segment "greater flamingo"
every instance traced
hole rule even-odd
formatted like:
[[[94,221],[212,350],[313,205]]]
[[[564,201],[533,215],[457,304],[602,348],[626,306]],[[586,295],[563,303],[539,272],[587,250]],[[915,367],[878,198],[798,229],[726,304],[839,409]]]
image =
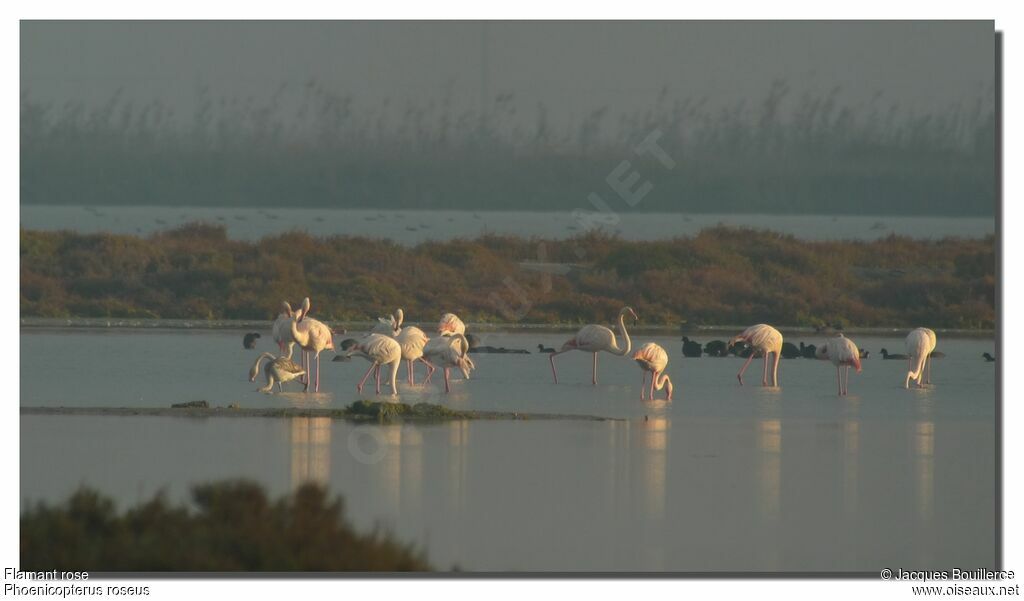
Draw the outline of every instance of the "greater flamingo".
[[[259,388],[258,391],[267,393],[272,392],[273,386],[277,382],[279,391],[283,391],[282,384],[302,376],[306,371],[287,357],[276,357],[268,352],[262,352],[251,368],[249,375],[250,382],[254,381],[259,373],[261,361],[268,360],[263,369],[267,383],[264,387]]]
[[[396,313],[386,318],[382,317],[378,317],[376,323],[371,330],[372,333],[380,334],[395,337],[400,333],[402,324],[404,319],[403,309],[399,308]]]
[[[859,350],[855,343],[846,338],[841,333],[836,336],[828,339],[826,345],[818,348],[816,354],[818,358],[831,361],[837,371],[837,395],[842,396],[848,395],[848,379],[850,366],[855,367],[857,374],[862,371]]]
[[[924,382],[930,384],[930,366],[929,355],[935,348],[937,341],[934,331],[927,328],[916,328],[907,336],[905,345],[908,362],[908,370],[903,387],[908,388],[911,380],[916,382],[917,387],[923,387],[922,378]],[[924,376],[927,368],[928,375]]]
[[[772,371],[771,386],[778,386],[778,368],[783,340],[781,333],[771,326],[764,324],[759,324],[750,327],[730,340],[729,347],[741,341],[746,342],[753,350],[738,373],[737,378],[741,386],[743,385],[742,375],[758,352],[764,354],[764,364],[762,386],[768,386],[768,369],[769,353],[774,353],[774,365]]]
[[[465,325],[459,317],[452,313],[446,313],[440,319],[437,330],[443,336],[448,336],[456,334],[465,334]]]
[[[280,312],[272,326],[272,333],[274,340],[278,345],[281,356],[292,357],[295,340],[291,335],[290,326],[292,319],[298,312],[293,311],[290,305],[287,301],[282,301]],[[287,346],[287,355],[285,355],[285,349]]]
[[[618,320],[618,328],[625,342],[625,348],[618,347],[614,333],[607,327],[593,324],[587,325],[580,329],[574,337],[565,342],[559,351],[549,354],[549,358],[555,383],[557,384],[557,373],[554,362],[554,356],[573,350],[579,350],[593,353],[593,367],[592,384],[597,385],[597,353],[603,351],[614,355],[623,356],[627,355],[631,349],[631,342],[624,323],[625,314],[631,314],[635,322],[638,318],[633,309],[625,306],[619,313]]]
[[[309,353],[314,353],[317,365],[314,387],[314,392],[319,392],[320,361],[319,356],[321,351],[334,349],[333,333],[327,325],[315,319],[307,317],[310,307],[310,299],[305,297],[302,307],[292,319],[290,326],[290,332],[295,342],[299,345],[303,352],[304,363],[311,372],[312,362]],[[309,376],[306,376],[306,390],[308,390]]]
[[[450,368],[455,367],[459,369],[467,381],[470,377],[470,371],[476,367],[468,355],[469,344],[464,334],[455,333],[450,336],[442,336],[431,339],[426,344],[423,350],[424,358],[430,363],[438,365],[443,369],[446,393],[450,393]],[[429,383],[431,373],[423,383]]]
[[[666,388],[666,400],[672,401],[673,386],[668,375],[664,373],[669,360],[667,352],[656,343],[650,342],[641,347],[633,354],[633,358],[642,369],[641,400],[645,400],[646,376],[648,372],[652,372],[652,376],[650,388],[650,399],[654,401],[655,390]]]
[[[380,365],[391,365],[390,384],[393,395],[397,395],[397,386],[396,381],[398,368],[401,361],[401,348],[398,342],[389,336],[371,333],[360,340],[347,339],[342,342],[341,348],[347,356],[360,356],[370,361],[371,365],[357,385],[357,391],[361,392],[366,380],[372,371],[376,370],[376,393],[380,395]]]
[[[407,361],[408,381],[410,385],[414,385],[414,362],[419,361],[426,365],[428,369],[427,380],[436,368],[428,360],[424,358],[424,348],[430,339],[425,334],[422,330],[414,326],[406,326],[395,338],[401,348],[403,360]]]

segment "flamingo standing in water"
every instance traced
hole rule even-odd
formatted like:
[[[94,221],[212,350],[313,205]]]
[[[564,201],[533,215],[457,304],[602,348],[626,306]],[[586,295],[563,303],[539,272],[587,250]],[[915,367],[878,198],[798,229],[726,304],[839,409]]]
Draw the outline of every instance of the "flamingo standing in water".
[[[836,336],[828,339],[826,345],[819,347],[816,351],[816,358],[830,360],[837,369],[837,387],[839,396],[844,396],[848,394],[848,385],[849,369],[852,365],[859,374],[862,370],[859,350],[854,342],[846,338],[841,333]]]
[[[426,365],[428,369],[427,382],[435,369],[434,365],[424,357],[424,349],[430,340],[420,328],[413,326],[409,326],[402,329],[395,338],[401,348],[403,360],[407,361],[407,365],[408,381],[410,385],[415,385],[414,376],[414,362],[419,361]]]
[[[454,367],[459,368],[466,380],[470,379],[470,371],[476,367],[468,355],[469,343],[464,334],[455,333],[449,336],[436,337],[427,342],[423,350],[423,354],[429,365],[433,363],[438,365],[443,369],[446,393],[450,393],[450,369]],[[429,383],[431,371],[424,383]]]
[[[641,400],[645,400],[646,376],[647,372],[652,372],[652,377],[650,389],[650,399],[654,401],[655,390],[666,388],[666,400],[671,401],[673,388],[669,375],[664,373],[669,360],[667,352],[656,343],[650,342],[641,347],[633,354],[633,358],[642,369]]]
[[[908,360],[908,370],[905,380],[904,387],[909,388],[910,381],[914,380],[918,388],[923,387],[922,379],[930,385],[930,365],[929,356],[934,351],[937,341],[935,333],[930,329],[921,327],[911,331],[905,342],[906,353]],[[924,376],[927,368],[928,374]]]
[[[741,386],[743,385],[742,375],[756,355],[760,352],[764,357],[764,364],[762,386],[768,386],[768,370],[769,353],[774,353],[774,365],[772,371],[771,386],[778,386],[778,367],[781,356],[783,338],[780,332],[771,326],[764,324],[759,324],[750,327],[730,340],[729,347],[741,341],[745,342],[752,347],[752,352],[738,373],[737,378]]]
[[[303,301],[302,307],[292,319],[290,325],[290,332],[293,338],[303,351],[303,359],[308,371],[313,366],[309,352],[315,355],[317,366],[313,392],[319,392],[320,361],[319,354],[324,350],[334,350],[333,332],[327,325],[315,319],[307,317],[310,307],[310,301],[307,296]],[[309,378],[307,374],[305,390],[308,390]]]
[[[380,365],[391,365],[390,384],[393,395],[397,395],[397,386],[396,381],[398,368],[401,361],[401,348],[398,342],[389,336],[374,333],[370,333],[361,340],[347,339],[341,343],[341,348],[348,357],[355,356],[361,356],[372,363],[357,386],[357,391],[361,392],[366,380],[372,371],[376,370],[376,393],[380,395]]]
[[[262,352],[251,368],[249,375],[250,382],[254,381],[259,373],[261,362],[267,360],[264,370],[267,382],[266,386],[259,388],[258,391],[267,393],[272,392],[273,386],[277,383],[279,391],[283,391],[282,384],[302,376],[307,372],[288,357],[276,357],[268,352]]]
[[[557,373],[554,362],[554,356],[573,350],[579,350],[593,353],[593,367],[592,384],[597,385],[597,353],[603,351],[614,355],[623,356],[627,355],[631,349],[631,342],[624,323],[625,314],[631,314],[635,322],[638,318],[633,309],[625,306],[619,313],[618,322],[618,328],[625,342],[625,348],[618,347],[614,333],[607,327],[593,324],[587,325],[580,329],[574,337],[565,342],[559,351],[549,354],[549,358],[555,383],[557,384]]]
[[[295,339],[291,336],[290,323],[297,312],[292,310],[290,304],[286,301],[282,301],[280,312],[272,326],[272,335],[279,348],[280,354],[290,359],[293,354],[293,348],[295,344]],[[285,355],[285,350],[287,346],[287,355]]]

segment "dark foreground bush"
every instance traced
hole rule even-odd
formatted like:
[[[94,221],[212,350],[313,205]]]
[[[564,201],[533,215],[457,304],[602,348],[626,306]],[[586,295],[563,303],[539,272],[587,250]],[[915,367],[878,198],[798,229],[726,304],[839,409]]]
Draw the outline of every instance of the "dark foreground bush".
[[[194,508],[169,505],[162,495],[118,515],[111,500],[92,489],[82,488],[56,508],[40,503],[23,514],[21,520],[21,568],[25,570],[118,571],[425,571],[431,569],[422,553],[381,533],[359,534],[345,518],[342,498],[328,499],[323,488],[310,483],[272,503],[259,485],[244,481],[228,481],[196,486],[193,491]]]

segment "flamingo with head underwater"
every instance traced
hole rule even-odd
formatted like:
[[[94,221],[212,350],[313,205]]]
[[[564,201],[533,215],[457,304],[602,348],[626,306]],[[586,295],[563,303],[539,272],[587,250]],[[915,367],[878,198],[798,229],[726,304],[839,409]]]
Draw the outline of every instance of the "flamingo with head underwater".
[[[307,296],[303,301],[301,309],[292,317],[290,325],[290,332],[293,338],[303,351],[304,357],[304,363],[311,372],[312,364],[308,353],[314,353],[316,360],[317,367],[314,385],[314,392],[319,392],[320,361],[319,354],[324,350],[334,350],[333,332],[327,325],[320,321],[307,316],[310,309],[310,300]],[[307,373],[305,390],[308,390],[309,378]]]
[[[911,331],[906,338],[905,346],[908,363],[908,370],[905,380],[904,387],[909,389],[909,383],[913,380],[918,388],[923,387],[925,383],[930,384],[930,354],[934,351],[937,341],[935,332],[930,329],[921,327]],[[927,368],[927,376],[924,374]]]
[[[357,391],[361,392],[366,380],[372,371],[375,371],[376,393],[380,395],[380,366],[385,365],[391,365],[390,384],[393,395],[397,395],[397,373],[401,360],[401,348],[398,342],[389,336],[374,333],[370,333],[360,340],[348,339],[342,341],[341,348],[346,356],[360,356],[372,363],[357,386]]]
[[[554,361],[556,355],[575,350],[584,351],[593,353],[593,367],[592,384],[597,385],[597,353],[603,351],[614,355],[623,356],[627,355],[631,349],[631,340],[625,327],[624,318],[627,314],[631,315],[635,321],[639,319],[632,307],[625,307],[619,312],[618,321],[618,328],[624,340],[625,346],[621,349],[617,344],[615,335],[612,330],[604,326],[593,324],[587,325],[580,329],[574,337],[565,342],[559,351],[549,354],[549,358],[555,383],[557,384],[557,373]]]
[[[658,344],[650,342],[641,347],[633,354],[633,358],[641,368],[643,376],[641,388],[641,400],[645,400],[646,374],[651,371],[652,375],[650,389],[650,400],[654,400],[655,390],[666,388],[666,400],[672,401],[673,386],[668,375],[664,373],[669,360],[667,352]]]
[[[752,352],[738,373],[737,378],[741,386],[743,385],[742,375],[755,356],[760,353],[764,355],[764,364],[762,386],[768,386],[769,360],[769,354],[774,352],[774,364],[772,370],[771,386],[778,386],[778,370],[783,340],[781,333],[776,329],[766,324],[759,324],[750,327],[731,339],[729,343],[730,347],[739,342],[745,342],[752,348]]]
[[[859,374],[862,370],[861,360],[859,350],[855,343],[841,333],[828,339],[826,344],[817,348],[816,353],[817,358],[831,361],[837,371],[837,394],[844,397],[848,394],[849,367],[853,366]]]

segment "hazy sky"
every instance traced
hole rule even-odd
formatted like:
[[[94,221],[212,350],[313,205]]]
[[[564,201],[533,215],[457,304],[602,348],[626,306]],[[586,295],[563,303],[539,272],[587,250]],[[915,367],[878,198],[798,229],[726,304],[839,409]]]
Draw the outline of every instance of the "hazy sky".
[[[553,125],[574,121],[594,107],[609,106],[614,112],[648,108],[665,85],[671,97],[706,97],[712,105],[762,98],[773,78],[785,78],[797,90],[825,91],[842,85],[844,100],[856,105],[881,92],[884,99],[920,109],[944,108],[957,101],[972,101],[992,86],[994,65],[993,25],[992,21],[890,23],[752,22],[492,22],[486,25],[474,22],[23,22],[21,28],[21,82],[32,98],[61,104],[68,100],[103,101],[120,88],[129,99],[160,99],[181,114],[191,114],[198,87],[207,85],[215,96],[252,97],[262,103],[283,84],[295,91],[312,78],[369,106],[388,98],[395,102],[440,100],[448,90],[456,109],[478,109],[482,87],[488,98],[514,91],[516,106],[530,111],[541,101],[548,108]]]

